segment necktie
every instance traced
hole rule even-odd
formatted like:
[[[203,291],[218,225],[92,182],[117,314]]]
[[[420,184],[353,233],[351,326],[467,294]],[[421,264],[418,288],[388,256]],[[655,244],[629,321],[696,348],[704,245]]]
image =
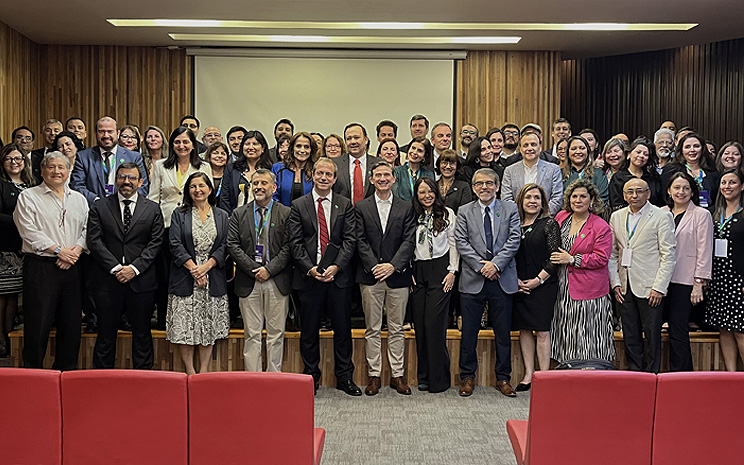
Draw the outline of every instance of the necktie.
[[[128,199],[123,201],[124,204],[123,219],[124,232],[126,233],[131,225],[132,215],[130,208],[131,200]]]
[[[490,208],[488,205],[485,209],[484,224],[485,233],[487,250],[486,253],[486,259],[490,260],[494,257],[493,250],[493,241],[492,222],[490,212]]]
[[[106,183],[108,183],[108,177],[111,170],[111,157],[112,153],[110,152],[105,152],[104,154],[105,160],[104,165],[104,169],[106,177]]]
[[[329,242],[329,235],[328,231],[326,218],[324,209],[322,203],[327,198],[319,198],[318,201],[318,212],[317,212],[319,224],[319,235],[321,256],[324,252]]]
[[[266,264],[266,249],[267,239],[266,216],[267,211],[266,207],[259,207],[258,209],[260,216],[259,225],[261,229],[260,229],[257,241],[259,245],[264,245],[264,248],[262,250],[262,264]]]
[[[360,162],[357,158],[354,162],[355,164],[353,177],[354,181],[353,196],[353,202],[356,203],[364,198],[364,184]]]

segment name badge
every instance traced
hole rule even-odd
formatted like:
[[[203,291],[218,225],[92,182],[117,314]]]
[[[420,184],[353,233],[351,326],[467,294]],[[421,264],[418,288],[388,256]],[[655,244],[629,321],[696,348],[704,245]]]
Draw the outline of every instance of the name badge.
[[[623,250],[621,260],[621,266],[625,267],[629,267],[631,266],[632,254],[632,249],[628,248],[624,249]]]
[[[256,245],[255,257],[255,261],[259,263],[262,263],[264,255],[264,245]]]
[[[701,190],[699,194],[699,198],[700,206],[704,208],[708,207],[710,203],[710,195],[709,191],[705,190]]]
[[[727,258],[728,254],[728,239],[715,239],[714,253],[715,257]]]
[[[115,188],[113,184],[106,184],[105,187],[105,192],[107,196],[113,194]]]

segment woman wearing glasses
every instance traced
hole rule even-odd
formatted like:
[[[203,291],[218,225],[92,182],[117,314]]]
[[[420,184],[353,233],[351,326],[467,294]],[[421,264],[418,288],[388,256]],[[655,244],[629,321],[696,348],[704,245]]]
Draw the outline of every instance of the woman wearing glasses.
[[[323,151],[322,156],[325,156],[329,158],[335,158],[339,157],[346,152],[346,148],[345,144],[343,140],[340,135],[335,134],[331,134],[325,138],[323,145]]]
[[[138,127],[130,124],[122,127],[119,134],[119,139],[118,141],[119,145],[131,151],[136,152],[140,152],[140,145],[141,141],[140,132]]]

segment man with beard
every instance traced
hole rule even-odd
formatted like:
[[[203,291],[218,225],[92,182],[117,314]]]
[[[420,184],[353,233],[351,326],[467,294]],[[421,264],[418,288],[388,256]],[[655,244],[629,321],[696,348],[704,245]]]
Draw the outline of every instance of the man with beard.
[[[504,136],[504,142],[503,151],[505,156],[510,156],[517,152],[518,144],[520,133],[519,127],[513,123],[506,123],[501,129]]]
[[[466,123],[461,129],[459,138],[461,150],[460,155],[464,160],[465,158],[466,160],[470,144],[473,140],[479,136],[479,130],[474,124],[470,123]]]
[[[659,160],[659,165],[656,170],[661,174],[663,167],[673,160],[674,140],[674,133],[672,130],[665,128],[661,128],[654,133],[654,144]]]

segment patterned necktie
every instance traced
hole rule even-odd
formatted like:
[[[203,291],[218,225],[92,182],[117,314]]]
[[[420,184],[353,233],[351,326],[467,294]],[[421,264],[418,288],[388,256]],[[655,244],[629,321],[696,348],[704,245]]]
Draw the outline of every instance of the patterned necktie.
[[[132,214],[130,208],[131,200],[128,199],[123,201],[124,205],[123,218],[124,232],[126,233],[130,227],[132,218]]]
[[[259,207],[258,209],[260,217],[259,222],[260,231],[259,235],[257,239],[259,245],[264,245],[264,248],[262,250],[262,264],[266,263],[266,251],[267,238],[268,230],[266,226],[266,219],[267,207]]]
[[[106,183],[108,183],[108,177],[111,170],[111,159],[112,153],[110,152],[105,152],[104,155],[105,159],[104,164],[104,169],[106,177]]]
[[[487,249],[486,254],[486,259],[490,260],[494,257],[493,250],[493,243],[492,222],[490,212],[490,206],[485,207],[484,225]]]
[[[329,236],[325,212],[322,203],[327,198],[319,198],[318,201],[318,212],[317,212],[319,224],[319,237],[320,243],[321,257],[323,255],[329,242]]]
[[[364,184],[361,167],[360,160],[356,159],[354,162],[355,164],[353,177],[354,179],[353,198],[353,202],[356,203],[364,198]]]

